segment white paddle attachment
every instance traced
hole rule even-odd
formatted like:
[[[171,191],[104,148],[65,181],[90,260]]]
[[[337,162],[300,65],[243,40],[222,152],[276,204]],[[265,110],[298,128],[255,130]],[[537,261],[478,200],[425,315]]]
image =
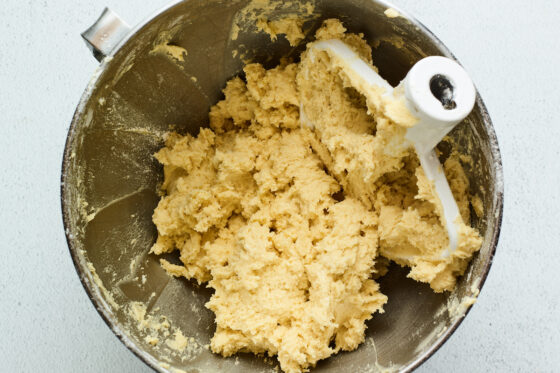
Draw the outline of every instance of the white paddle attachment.
[[[369,65],[365,62],[349,47],[339,40],[327,40],[314,43],[308,52],[313,60],[315,52],[323,51],[329,54],[331,62],[342,70],[353,87],[376,105],[378,110],[383,110],[383,106],[379,99],[372,98],[368,93],[380,88],[384,89],[383,97],[390,95],[392,100],[403,94],[407,108],[419,121],[408,129],[402,146],[406,147],[413,146],[426,176],[434,185],[436,197],[441,201],[443,218],[449,238],[449,246],[441,255],[443,260],[457,249],[459,237],[459,229],[462,218],[434,148],[443,138],[448,133],[472,111],[476,96],[475,88],[469,76],[459,64],[448,58],[437,56],[426,57],[413,66],[398,88],[404,85],[404,89],[394,88],[386,81]],[[304,112],[304,108],[300,107],[301,120],[311,126]]]

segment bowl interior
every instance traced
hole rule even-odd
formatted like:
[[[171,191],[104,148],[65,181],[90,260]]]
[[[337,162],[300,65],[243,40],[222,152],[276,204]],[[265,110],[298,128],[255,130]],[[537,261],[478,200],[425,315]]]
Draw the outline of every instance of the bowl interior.
[[[185,336],[194,338],[192,347],[208,345],[215,328],[213,314],[204,307],[211,294],[210,290],[193,282],[169,277],[148,251],[157,236],[150,217],[159,199],[158,186],[162,179],[162,169],[151,155],[163,145],[163,134],[173,126],[178,132],[197,134],[200,127],[208,124],[208,109],[222,97],[221,90],[228,79],[241,73],[245,60],[261,62],[270,68],[283,56],[297,57],[305,43],[293,49],[282,36],[274,43],[265,33],[259,33],[248,15],[254,13],[273,19],[296,13],[305,16],[304,30],[309,40],[324,19],[338,17],[351,32],[362,32],[373,48],[373,58],[381,73],[390,83],[397,84],[417,60],[428,55],[450,55],[446,49],[417,22],[405,16],[389,19],[384,13],[388,5],[372,0],[316,0],[312,13],[306,14],[301,3],[278,2],[261,9],[245,0],[192,0],[178,3],[145,24],[118,49],[112,59],[104,61],[97,77],[85,92],[69,134],[63,168],[63,210],[69,244],[79,274],[94,303],[111,327],[131,349],[156,369],[164,371],[167,365],[187,371],[218,371],[241,372],[250,369],[272,371],[276,363],[246,354],[224,359],[203,348],[194,348],[188,353],[178,353],[163,343],[152,346],[129,312],[131,301],[145,304],[149,315],[165,315],[173,327],[181,330]],[[485,240],[453,294],[434,294],[429,287],[406,278],[407,270],[393,265],[388,275],[380,279],[382,292],[390,297],[383,314],[376,314],[368,324],[366,342],[356,352],[340,354],[318,364],[316,372],[365,372],[379,366],[409,369],[420,363],[448,337],[464,316],[446,311],[449,302],[472,295],[484,281],[496,244],[501,215],[501,168],[494,133],[480,97],[472,114],[450,134],[460,151],[473,156],[473,166],[467,168],[472,194],[481,197],[485,215],[472,221]],[[189,51],[184,63],[148,53],[165,34],[171,43]],[[232,25],[239,25],[238,37],[232,40]],[[444,157],[450,146],[441,145]]]

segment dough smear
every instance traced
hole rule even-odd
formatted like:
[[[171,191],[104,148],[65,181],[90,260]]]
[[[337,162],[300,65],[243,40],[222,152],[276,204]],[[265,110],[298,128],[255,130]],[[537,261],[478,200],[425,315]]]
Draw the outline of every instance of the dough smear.
[[[212,351],[227,356],[243,351],[276,355],[284,372],[302,372],[341,350],[354,350],[364,341],[365,323],[376,312],[382,312],[387,299],[374,279],[386,272],[387,258],[411,269],[409,277],[428,283],[436,291],[453,290],[457,276],[463,273],[472,254],[480,248],[481,238],[469,225],[464,227],[459,250],[446,260],[437,255],[447,246],[447,235],[440,218],[430,182],[425,177],[414,152],[407,150],[388,155],[384,149],[395,141],[400,141],[410,123],[399,122],[399,118],[411,118],[396,104],[386,110],[374,109],[336,72],[329,68],[326,54],[312,61],[304,53],[299,64],[284,61],[274,69],[266,70],[259,64],[249,64],[244,69],[246,81],[238,77],[228,81],[224,91],[225,98],[210,110],[210,128],[202,128],[196,137],[171,133],[156,157],[164,166],[163,196],[153,216],[159,236],[151,251],[157,255],[179,250],[181,266],[160,260],[169,273],[208,284],[215,292],[206,306],[216,314],[217,330],[211,342]],[[361,36],[347,33],[340,21],[328,19],[317,32],[316,39],[340,39],[353,47],[370,64],[371,50]],[[468,182],[458,157],[451,157],[444,165],[465,222],[469,222]],[[299,110],[303,103],[314,128],[302,125]]]

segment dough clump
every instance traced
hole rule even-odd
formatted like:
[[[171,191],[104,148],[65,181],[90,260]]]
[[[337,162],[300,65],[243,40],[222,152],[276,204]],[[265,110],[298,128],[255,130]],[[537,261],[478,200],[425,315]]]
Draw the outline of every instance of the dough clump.
[[[386,272],[387,258],[411,269],[409,277],[428,283],[436,291],[453,290],[457,276],[463,273],[472,254],[481,247],[481,238],[475,230],[465,224],[459,250],[445,260],[436,255],[447,246],[447,235],[437,210],[431,185],[424,175],[414,152],[407,149],[388,156],[383,148],[394,141],[401,141],[409,123],[400,123],[395,118],[406,117],[373,110],[355,90],[346,86],[343,77],[329,69],[326,55],[311,61],[304,53],[299,64],[283,61],[278,67],[268,70],[259,64],[249,64],[244,68],[246,82],[237,76],[228,82],[224,90],[225,98],[210,110],[210,128],[201,128],[198,136],[170,134],[156,157],[164,166],[163,197],[152,215],[158,230],[158,238],[151,251],[157,255],[179,250],[181,266],[161,259],[162,265],[169,273],[208,284],[215,292],[206,306],[216,314],[217,330],[211,342],[212,351],[227,356],[240,352],[276,354],[284,372],[301,372],[341,350],[351,351],[364,341],[366,322],[376,312],[382,312],[387,299],[374,279]],[[340,39],[354,48],[367,62],[371,63],[371,49],[360,35],[348,34],[339,20],[327,20],[315,35],[317,39]],[[468,181],[457,157],[450,157],[444,166],[465,222],[469,223]],[[301,124],[300,105],[316,126],[311,128]]]

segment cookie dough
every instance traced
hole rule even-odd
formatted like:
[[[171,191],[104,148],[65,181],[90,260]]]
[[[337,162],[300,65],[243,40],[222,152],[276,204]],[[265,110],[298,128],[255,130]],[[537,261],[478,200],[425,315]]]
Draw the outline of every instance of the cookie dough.
[[[216,291],[206,306],[216,314],[217,330],[211,342],[212,351],[227,356],[241,351],[277,355],[284,372],[301,372],[337,352],[354,350],[364,341],[365,323],[376,312],[381,312],[388,298],[380,292],[375,278],[385,273],[387,258],[411,269],[409,277],[428,283],[436,291],[453,290],[457,276],[463,273],[473,252],[479,249],[481,240],[477,232],[465,224],[458,252],[445,260],[437,256],[447,245],[447,236],[437,209],[431,185],[424,175],[414,152],[406,149],[389,156],[384,149],[394,141],[401,141],[411,118],[398,104],[373,108],[334,71],[329,69],[326,54],[312,61],[304,53],[299,64],[283,61],[278,67],[267,70],[258,63],[245,66],[245,81],[238,77],[229,81],[224,90],[225,98],[210,110],[210,128],[201,128],[198,136],[170,134],[156,157],[164,166],[163,196],[153,216],[159,236],[151,251],[157,255],[179,250],[181,266],[161,259],[162,266],[171,274],[206,283]],[[316,39],[340,39],[354,48],[366,62],[371,63],[371,49],[360,35],[348,34],[340,21],[328,19],[316,33]],[[458,157],[454,155],[445,164],[445,169],[465,222],[469,222],[468,182]],[[299,105],[304,105],[314,128],[303,125]]]

